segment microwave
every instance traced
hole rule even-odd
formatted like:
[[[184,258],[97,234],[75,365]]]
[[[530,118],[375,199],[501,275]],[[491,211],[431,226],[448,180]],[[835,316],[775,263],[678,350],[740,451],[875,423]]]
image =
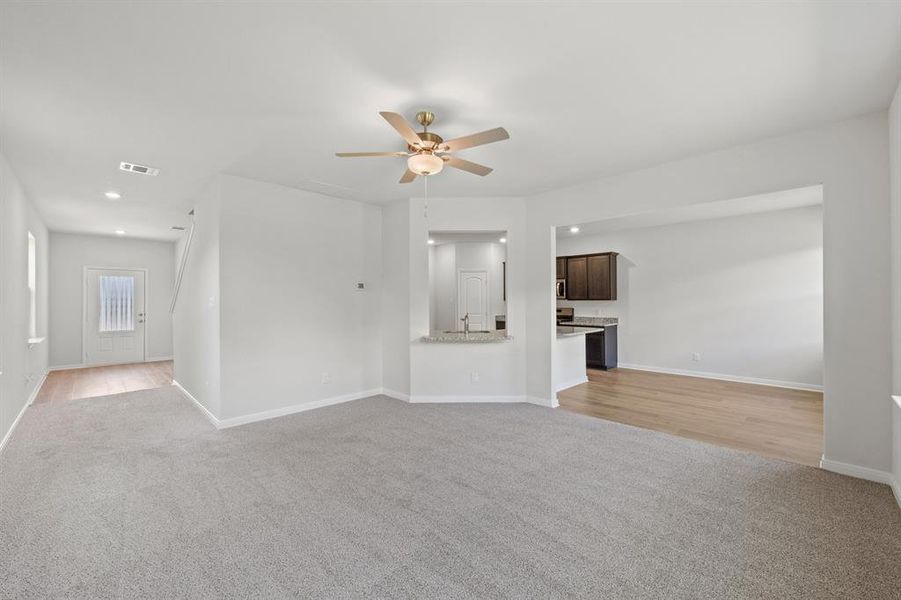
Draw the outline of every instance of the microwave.
[[[566,279],[557,279],[555,284],[556,298],[559,299],[566,299]]]

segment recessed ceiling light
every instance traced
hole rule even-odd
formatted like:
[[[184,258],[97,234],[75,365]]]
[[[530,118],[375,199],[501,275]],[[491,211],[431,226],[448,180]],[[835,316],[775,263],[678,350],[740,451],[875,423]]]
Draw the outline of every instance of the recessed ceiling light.
[[[500,243],[505,243],[507,242],[507,238],[503,237],[502,237],[499,239]]]
[[[430,245],[434,245],[435,244],[435,240],[433,239],[428,239],[427,243]]]
[[[114,200],[116,200],[121,198],[121,194],[115,191],[108,191],[104,194],[107,199]]]
[[[117,235],[124,235],[127,233],[126,231],[121,229],[117,229],[114,233]]]
[[[571,226],[569,229],[570,233],[576,234],[577,233],[581,230],[580,229],[578,226]]]

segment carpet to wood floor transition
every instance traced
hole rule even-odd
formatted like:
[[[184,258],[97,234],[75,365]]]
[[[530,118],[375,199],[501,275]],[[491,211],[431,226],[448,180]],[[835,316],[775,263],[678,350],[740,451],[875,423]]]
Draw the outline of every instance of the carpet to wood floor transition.
[[[901,513],[888,487],[811,468],[562,411],[529,405],[407,404],[380,396],[217,432],[187,399],[171,387],[29,407],[0,458],[0,598],[656,598],[898,598],[901,581]]]

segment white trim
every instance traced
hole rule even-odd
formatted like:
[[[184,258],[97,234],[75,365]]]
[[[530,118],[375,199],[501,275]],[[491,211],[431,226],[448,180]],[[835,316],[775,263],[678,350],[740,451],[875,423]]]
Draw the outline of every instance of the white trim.
[[[546,407],[555,408],[559,407],[559,402],[556,395],[551,399],[546,399],[538,397],[530,396],[526,396],[526,402],[537,405]]]
[[[393,390],[386,388],[382,388],[381,394],[392,398],[406,402],[410,402],[410,398],[409,394],[404,393]]]
[[[87,352],[87,306],[88,270],[112,271],[140,271],[144,273],[144,318],[143,345],[142,360],[137,362],[146,362],[148,350],[150,319],[148,300],[150,293],[149,287],[150,283],[149,269],[145,268],[129,267],[107,267],[83,265],[82,322],[82,360],[85,365],[94,366],[98,366],[118,364],[135,364],[133,363],[102,363],[90,364],[86,362]]]
[[[555,408],[559,405],[556,399],[546,399],[529,396],[467,396],[453,395],[443,396],[425,395],[413,396],[383,387],[380,394],[409,403],[453,403],[457,404],[464,403],[526,403]]]
[[[49,369],[45,369],[43,374],[38,383],[33,389],[29,396],[28,400],[26,405],[31,405],[36,398],[41,388],[45,382],[47,378],[49,373]]]
[[[422,395],[410,396],[409,403],[519,403],[526,402],[526,396],[470,396],[452,395],[444,396]]]
[[[296,405],[225,419],[219,420],[220,428],[228,428],[279,417],[342,403],[380,395],[381,389],[377,388],[339,396],[312,401]]]
[[[713,373],[661,367],[622,363],[619,363],[619,368],[687,376],[708,379],[752,384],[791,389],[810,391],[823,391],[823,385],[758,378]]]
[[[188,233],[183,252],[179,260],[178,270],[174,285],[172,298],[170,304],[169,313],[173,315],[176,304],[187,261],[193,238],[195,229],[195,224],[192,210],[192,220],[190,229]]]
[[[373,389],[334,397],[311,401],[301,404],[224,419],[219,419],[214,415],[177,382],[173,380],[174,385],[202,410],[207,418],[219,429],[223,429],[284,416],[323,407],[380,395],[382,391],[381,389]]]
[[[173,379],[172,384],[175,387],[187,398],[195,404],[209,421],[219,430],[221,427],[220,421],[202,404],[191,394],[186,389]]]
[[[820,463],[820,468],[844,475],[868,480],[893,486],[895,483],[891,473],[870,468],[832,460],[826,458],[822,455]]]
[[[80,369],[107,366],[115,366],[125,364],[143,364],[157,362],[170,361],[175,359],[171,357],[153,357],[142,361],[121,363],[82,363],[67,365],[62,365],[52,366],[47,369],[50,371],[56,371]]]
[[[557,386],[557,392],[585,383],[589,381],[587,375],[586,375],[569,382],[564,383]]]
[[[892,489],[896,500],[901,509],[901,464],[895,464],[894,469],[895,473],[893,473]],[[892,399],[896,406],[894,409],[901,410],[901,396],[893,394]],[[901,436],[901,432],[894,432],[895,437]],[[893,414],[893,419],[895,418]]]
[[[26,410],[30,407],[36,397],[38,392],[46,379],[47,375],[47,371],[46,369],[40,382],[34,389],[24,404],[6,433],[0,443],[0,454],[4,450]]]

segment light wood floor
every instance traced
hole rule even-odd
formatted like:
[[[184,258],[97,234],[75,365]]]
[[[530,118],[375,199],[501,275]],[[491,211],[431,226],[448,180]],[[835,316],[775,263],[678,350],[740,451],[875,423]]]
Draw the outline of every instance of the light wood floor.
[[[36,403],[53,402],[107,395],[125,392],[162,387],[172,383],[173,361],[160,361],[156,362],[107,366],[55,371],[51,372],[42,386],[35,400]]]
[[[589,382],[558,392],[560,408],[600,418],[667,433],[817,467],[822,454],[823,414],[822,393],[615,368],[611,371],[588,370]]]

